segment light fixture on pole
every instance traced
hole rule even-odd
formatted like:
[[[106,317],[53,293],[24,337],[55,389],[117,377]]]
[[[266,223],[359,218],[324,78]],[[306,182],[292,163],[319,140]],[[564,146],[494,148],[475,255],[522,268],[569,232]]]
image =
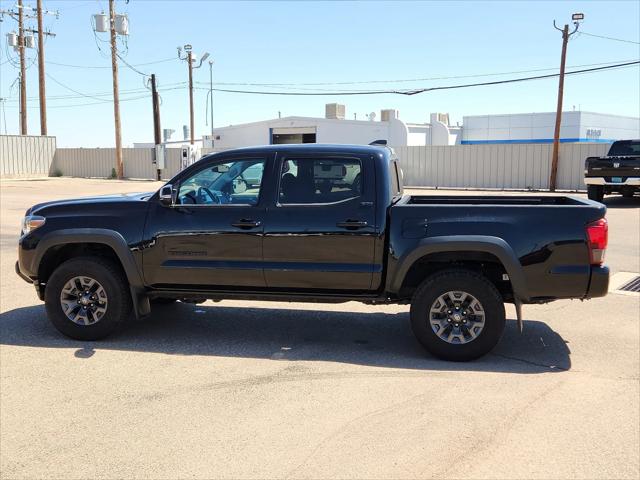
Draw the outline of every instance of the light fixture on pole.
[[[193,95],[193,70],[201,67],[203,62],[209,57],[209,53],[205,51],[196,67],[194,64],[197,58],[193,53],[191,44],[186,44],[182,47],[178,47],[178,58],[187,61],[189,74],[189,94],[190,116],[190,144],[194,145],[194,118]],[[183,57],[181,53],[183,48],[187,54]]]

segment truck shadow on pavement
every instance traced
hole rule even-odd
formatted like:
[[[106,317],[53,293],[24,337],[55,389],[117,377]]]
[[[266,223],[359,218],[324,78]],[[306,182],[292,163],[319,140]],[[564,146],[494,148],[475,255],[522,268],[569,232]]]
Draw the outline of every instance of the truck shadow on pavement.
[[[618,195],[612,196],[605,196],[602,203],[608,208],[615,209],[640,208],[640,196],[635,196],[630,198],[626,198],[622,196]]]
[[[323,361],[392,368],[439,371],[479,371],[530,374],[563,371],[571,369],[570,351],[564,339],[543,322],[529,320],[525,322],[524,333],[519,334],[515,321],[509,320],[502,340],[492,353],[473,362],[459,363],[441,361],[426,353],[414,338],[410,328],[408,313],[379,313],[261,308],[246,308],[211,305],[178,304],[158,307],[149,318],[137,321],[132,319],[121,332],[99,342],[74,341],[59,334],[47,320],[43,305],[19,308],[0,314],[0,345],[73,349],[76,358],[89,359],[102,350],[153,352],[171,355],[198,355],[203,356],[256,358],[284,361]]]

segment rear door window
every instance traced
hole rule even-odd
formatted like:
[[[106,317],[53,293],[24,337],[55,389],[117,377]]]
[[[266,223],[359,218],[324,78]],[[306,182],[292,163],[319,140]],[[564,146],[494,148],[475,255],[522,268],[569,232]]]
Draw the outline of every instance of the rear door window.
[[[360,197],[362,193],[362,166],[359,159],[347,158],[325,157],[321,158],[310,158],[288,159],[283,162],[280,177],[278,198],[280,204],[326,204],[339,202]]]

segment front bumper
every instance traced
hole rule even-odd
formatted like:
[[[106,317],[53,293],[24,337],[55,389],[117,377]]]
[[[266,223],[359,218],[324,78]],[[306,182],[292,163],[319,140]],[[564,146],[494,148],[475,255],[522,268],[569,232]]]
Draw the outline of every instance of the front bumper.
[[[608,293],[609,279],[609,268],[605,266],[591,266],[591,276],[588,290],[585,298],[603,297]]]
[[[34,280],[20,270],[20,266],[19,261],[16,261],[15,266],[15,271],[18,276],[28,283],[34,284]]]
[[[588,185],[595,185],[618,186],[627,186],[640,187],[640,177],[628,177],[622,182],[609,182],[603,177],[585,177],[584,182]]]

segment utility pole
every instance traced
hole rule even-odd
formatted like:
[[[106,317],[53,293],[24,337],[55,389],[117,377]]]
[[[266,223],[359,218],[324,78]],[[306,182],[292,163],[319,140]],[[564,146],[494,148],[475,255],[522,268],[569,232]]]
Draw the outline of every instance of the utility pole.
[[[210,118],[211,138],[212,144],[213,146],[214,139],[213,134],[214,136],[213,115],[213,74],[212,76],[213,61],[211,60],[207,63],[209,63],[210,73],[210,89],[209,93],[210,97]]]
[[[114,111],[115,131],[116,175],[119,180],[124,179],[124,174],[121,139],[121,128],[119,102],[118,72],[117,51],[115,21],[115,0],[109,0],[109,12],[110,34],[112,69],[113,89]]]
[[[160,118],[159,101],[156,84],[156,79],[155,74],[151,74],[152,100],[153,112],[154,134],[154,142],[156,146],[161,144],[161,133]],[[161,172],[160,168],[157,168],[156,175],[156,180],[161,180]],[[158,165],[158,160],[156,157],[156,165]]]
[[[209,53],[205,52],[197,66],[194,66],[195,59],[192,51],[192,47],[189,43],[183,46],[186,53],[185,57],[181,56],[182,47],[178,47],[178,58],[182,60],[186,60],[188,65],[189,81],[189,96],[190,118],[190,144],[194,146],[194,118],[193,95],[193,70],[201,67],[203,62],[209,57]]]
[[[20,64],[20,129],[21,135],[27,135],[27,113],[26,80],[25,48],[23,1],[19,0],[17,5],[18,9],[18,44]]]
[[[189,86],[190,120],[190,144],[194,146],[194,119],[193,96],[193,55],[190,49],[187,54],[188,58],[187,60],[189,72]]]
[[[18,22],[18,32],[16,40],[8,43],[19,53],[20,63],[20,72],[19,76],[20,88],[20,129],[22,136],[27,134],[26,77],[26,48],[34,48],[35,44],[31,35],[27,36],[25,33],[38,34],[39,87],[40,112],[41,126],[41,134],[46,136],[46,98],[44,86],[44,35],[55,37],[55,34],[43,30],[43,15],[54,15],[58,18],[58,12],[44,11],[42,8],[42,0],[37,0],[37,9],[23,5],[23,0],[18,0],[16,6],[17,10],[0,10],[0,16],[8,15]],[[25,19],[37,19],[38,29],[25,28]],[[35,16],[25,12],[27,10],[36,12]],[[9,35],[15,35],[15,32]]]
[[[42,12],[42,0],[37,0],[37,14],[38,36],[38,61],[39,83],[40,122],[41,126],[41,135],[46,137],[47,133],[46,104],[45,79],[44,47],[44,38]]]
[[[559,143],[563,103],[564,83],[567,45],[569,37],[575,33],[578,29],[580,21],[584,19],[584,14],[578,13],[572,15],[572,19],[575,27],[573,31],[569,34],[569,25],[566,23],[562,29],[558,28],[554,19],[554,28],[562,32],[562,40],[563,38],[562,48],[558,92],[557,106],[553,145],[551,170],[549,184],[550,191],[554,192],[556,188],[559,150]]]

